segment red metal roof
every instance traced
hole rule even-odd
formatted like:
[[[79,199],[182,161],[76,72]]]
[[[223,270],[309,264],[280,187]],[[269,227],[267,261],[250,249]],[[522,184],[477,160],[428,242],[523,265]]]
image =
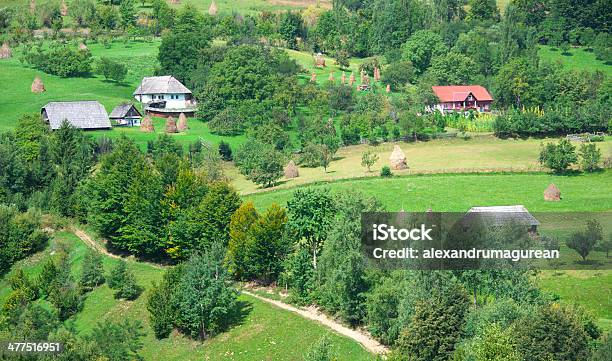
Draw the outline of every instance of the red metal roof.
[[[483,87],[479,85],[468,85],[466,86],[432,86],[433,91],[438,98],[443,102],[463,101],[470,93],[479,101],[492,101],[493,99],[487,90]]]

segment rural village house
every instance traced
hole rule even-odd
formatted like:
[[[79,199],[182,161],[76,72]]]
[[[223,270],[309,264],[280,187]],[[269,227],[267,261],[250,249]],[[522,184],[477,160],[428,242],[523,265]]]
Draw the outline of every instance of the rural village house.
[[[136,100],[144,104],[144,109],[147,114],[152,114],[158,116],[166,117],[171,115],[178,116],[181,112],[187,115],[193,115],[196,107],[196,102],[192,95],[192,92],[179,81],[172,76],[157,76],[155,77],[145,77],[133,94]]]
[[[139,126],[142,115],[131,103],[125,103],[117,106],[113,109],[109,117],[118,125],[135,126]]]
[[[51,129],[55,130],[60,128],[63,121],[66,120],[74,127],[86,130],[105,129],[111,129],[111,124],[108,115],[103,105],[96,101],[71,101],[67,102],[50,102],[41,108],[41,115],[44,121],[48,123]]]
[[[523,205],[513,205],[511,206],[498,206],[472,207],[464,218],[464,220],[477,219],[492,227],[500,227],[512,224],[526,226],[529,232],[535,234],[540,223]]]
[[[493,99],[487,89],[479,85],[453,86],[432,86],[432,89],[439,101],[433,108],[443,113],[454,111],[462,111],[473,110],[481,112],[490,112]]]

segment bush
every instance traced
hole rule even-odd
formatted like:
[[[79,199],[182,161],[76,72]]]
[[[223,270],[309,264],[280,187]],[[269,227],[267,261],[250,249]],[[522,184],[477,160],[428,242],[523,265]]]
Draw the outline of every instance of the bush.
[[[230,161],[233,159],[231,147],[230,147],[229,143],[222,141],[219,144],[219,154],[224,161]]]
[[[111,289],[115,289],[115,298],[120,298],[130,300],[136,299],[143,292],[143,288],[137,284],[133,273],[128,269],[127,264],[124,260],[119,260],[115,266],[111,271],[111,273],[108,278],[108,284]]]
[[[391,177],[393,174],[389,166],[383,166],[380,173],[381,177]]]
[[[577,162],[577,157],[575,153],[575,147],[566,139],[561,139],[558,144],[549,143],[542,147],[540,151],[539,160],[540,164],[552,170],[557,173],[563,173],[573,164]]]
[[[83,76],[91,72],[92,58],[91,53],[87,50],[76,49],[64,44],[52,44],[48,50],[43,49],[41,46],[25,51],[21,60],[38,69],[46,73],[63,77]]]
[[[592,144],[582,144],[579,150],[580,160],[580,165],[582,170],[588,172],[593,172],[599,169],[599,164],[601,160],[602,156],[600,149],[596,145],[591,143]]]
[[[110,79],[115,81],[120,82],[124,80],[127,74],[127,68],[124,64],[105,57],[99,59],[96,65],[96,73],[104,76],[106,80]]]

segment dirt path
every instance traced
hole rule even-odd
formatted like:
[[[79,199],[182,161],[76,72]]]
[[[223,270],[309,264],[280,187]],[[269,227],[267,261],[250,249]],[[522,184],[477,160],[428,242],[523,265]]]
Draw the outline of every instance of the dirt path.
[[[315,309],[306,309],[298,308],[280,301],[272,300],[255,294],[243,289],[241,292],[285,310],[296,313],[305,318],[316,321],[330,328],[340,334],[350,338],[358,342],[362,345],[369,351],[376,354],[384,354],[389,350],[366,333],[358,330],[351,329],[337,322],[325,315]],[[94,240],[85,232],[78,228],[74,227],[73,232],[78,237],[88,246],[107,256],[117,259],[123,258],[109,252],[100,244]],[[158,265],[146,262],[157,268],[164,268]]]
[[[388,348],[381,344],[366,333],[361,331],[349,328],[337,322],[325,315],[315,309],[308,309],[298,308],[280,301],[269,299],[242,289],[241,292],[250,296],[271,304],[285,310],[296,313],[305,318],[316,321],[328,327],[342,335],[350,338],[358,342],[366,348],[369,352],[376,354],[384,354],[388,352]]]
[[[113,253],[108,252],[104,246],[92,239],[90,235],[78,228],[74,227],[73,226],[72,230],[74,234],[78,237],[89,247],[94,249],[102,254],[115,259],[125,259],[125,258]],[[164,267],[160,265],[154,263],[141,261],[136,260],[137,262],[146,264],[159,269],[164,269]]]

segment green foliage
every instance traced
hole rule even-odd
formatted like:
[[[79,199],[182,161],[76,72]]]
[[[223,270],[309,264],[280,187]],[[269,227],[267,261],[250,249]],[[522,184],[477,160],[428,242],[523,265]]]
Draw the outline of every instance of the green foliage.
[[[176,266],[165,272],[160,284],[154,283],[147,296],[147,309],[149,312],[149,319],[157,339],[168,338],[178,319],[178,310],[176,307],[176,296],[180,280],[183,274],[183,270],[182,266]]]
[[[412,64],[408,61],[398,61],[390,64],[385,67],[381,75],[381,81],[386,84],[389,84],[392,90],[400,90],[401,87],[413,82],[415,79],[415,69]]]
[[[332,344],[329,338],[324,336],[309,348],[307,352],[304,356],[304,361],[332,361],[337,359],[332,350]]]
[[[127,67],[123,64],[119,62],[106,57],[101,57],[98,61],[96,65],[95,72],[104,76],[105,79],[109,79],[113,80],[117,82],[122,82],[125,78],[127,74]]]
[[[516,349],[516,345],[515,336],[513,328],[506,328],[504,329],[494,322],[488,326],[483,332],[481,336],[477,337],[466,347],[465,351],[459,349],[455,354],[455,358],[459,354],[463,357],[476,361],[520,361],[523,359]]]
[[[129,300],[134,300],[143,292],[143,288],[137,284],[134,274],[128,267],[127,263],[123,260],[119,260],[112,269],[107,281],[110,288],[116,290],[114,297]]]
[[[6,273],[15,262],[44,248],[48,241],[49,236],[40,229],[40,215],[34,212],[30,211],[26,213],[19,213],[15,207],[7,206],[0,203],[0,274]]]
[[[46,73],[63,77],[71,77],[87,75],[91,71],[92,59],[91,53],[87,50],[80,50],[64,44],[54,44],[48,49],[43,49],[41,46],[29,48],[23,53],[21,60],[26,63]]]
[[[479,20],[488,20],[495,19],[499,18],[499,13],[496,0],[468,0],[469,10],[468,17],[472,19]]]
[[[85,336],[85,340],[92,342],[94,355],[99,355],[99,359],[118,360],[140,359],[138,353],[143,347],[141,338],[145,336],[141,321],[131,321],[126,319],[122,322],[117,323],[111,322],[99,322],[93,329],[90,335]]]
[[[202,254],[194,255],[184,264],[184,273],[178,287],[176,304],[178,308],[178,321],[177,325],[192,337],[196,339],[202,340],[223,330],[231,321],[231,315],[235,312],[237,291],[231,287],[229,277],[226,270],[222,265],[223,249],[215,244],[211,249]]]
[[[97,286],[103,284],[105,280],[102,262],[102,257],[97,251],[93,250],[89,250],[86,254],[82,264],[82,268],[81,275],[79,282],[80,287],[87,291],[91,291]]]
[[[410,323],[402,332],[397,342],[397,352],[415,360],[447,360],[452,355],[456,343],[460,337],[465,315],[469,307],[469,299],[462,287],[456,283],[447,286],[435,285],[431,291],[431,297],[418,300],[415,304]]]
[[[558,173],[564,173],[572,164],[576,163],[577,159],[575,152],[575,148],[568,139],[561,139],[558,144],[548,143],[546,145],[541,147],[539,158],[540,164]]]
[[[441,37],[436,33],[429,30],[420,30],[415,32],[404,45],[402,59],[411,62],[415,68],[418,74],[423,74],[430,66],[432,59],[447,52],[447,50]]]
[[[250,139],[236,151],[235,158],[235,162],[241,173],[247,177],[251,181],[264,187],[272,187],[283,175],[283,168],[285,164],[285,156],[271,145],[265,144],[257,140]]]
[[[576,251],[582,258],[584,262],[589,254],[596,246],[599,241],[603,240],[603,236],[601,224],[595,219],[587,221],[585,231],[573,232],[566,242],[567,247]]]
[[[247,259],[250,240],[250,230],[254,223],[259,219],[259,215],[256,210],[252,202],[244,202],[231,217],[229,228],[229,233],[230,237],[227,248],[226,261],[228,266],[228,270],[236,279],[241,280],[247,279],[248,273],[248,266]]]
[[[597,347],[589,360],[592,361],[604,361],[609,360],[612,356],[612,338],[608,333],[602,337],[601,343]]]
[[[588,359],[590,337],[581,322],[579,314],[572,308],[556,304],[544,305],[533,315],[526,317],[518,323],[515,333],[517,337],[517,350],[524,355],[529,355],[530,360],[543,361],[552,359],[565,361],[582,360]]]
[[[583,144],[580,146],[578,154],[580,158],[580,166],[583,171],[589,172],[593,172],[599,169],[599,165],[602,157],[601,151],[593,142],[588,144]]]
[[[243,132],[245,120],[241,117],[237,110],[237,109],[228,107],[216,115],[209,123],[209,127],[212,133],[222,135],[235,135],[240,134]]]
[[[428,71],[437,81],[437,85],[466,85],[471,83],[472,76],[475,65],[474,61],[467,56],[454,52],[450,52],[432,58],[431,62],[431,66]]]
[[[371,172],[371,168],[379,159],[378,155],[370,150],[368,150],[362,154],[362,157],[361,164],[363,167],[367,167],[368,172]]]
[[[226,161],[230,161],[233,159],[232,155],[232,151],[229,143],[222,141],[221,141],[218,146],[219,155],[220,155],[222,160]]]
[[[315,287],[315,282],[314,278],[315,273],[311,251],[307,248],[302,246],[298,246],[288,256],[285,261],[283,266],[284,270],[280,277],[279,282],[283,284],[285,289],[290,291],[289,300],[302,304],[307,304],[312,301],[311,295]]]
[[[287,11],[281,15],[279,27],[279,33],[282,39],[286,41],[288,48],[295,49],[297,45],[297,38],[301,34],[302,28],[302,20],[301,16],[299,12],[295,12]]]
[[[380,176],[383,177],[389,177],[393,176],[393,174],[389,166],[383,166],[381,169]]]

